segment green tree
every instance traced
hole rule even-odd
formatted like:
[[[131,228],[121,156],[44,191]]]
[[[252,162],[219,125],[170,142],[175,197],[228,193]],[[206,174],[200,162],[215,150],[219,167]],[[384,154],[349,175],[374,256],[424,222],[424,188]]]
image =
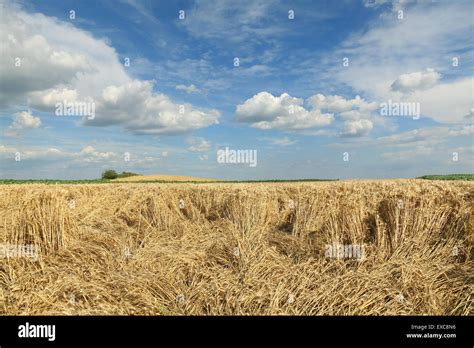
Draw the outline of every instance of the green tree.
[[[102,174],[102,179],[114,179],[118,177],[118,175],[116,171],[109,169],[110,170],[105,170]]]

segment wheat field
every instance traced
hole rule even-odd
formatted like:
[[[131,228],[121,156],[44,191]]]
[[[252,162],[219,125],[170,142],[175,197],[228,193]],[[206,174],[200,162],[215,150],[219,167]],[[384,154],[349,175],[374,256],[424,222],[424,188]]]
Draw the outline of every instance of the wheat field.
[[[419,315],[473,315],[473,295],[474,183],[465,181],[449,182],[414,180],[379,180],[306,183],[215,184],[147,184],[133,183],[90,185],[0,185],[0,242],[4,245],[35,245],[39,251],[37,259],[9,255],[0,259],[0,315]],[[364,246],[364,260],[328,257],[324,248],[335,243]]]

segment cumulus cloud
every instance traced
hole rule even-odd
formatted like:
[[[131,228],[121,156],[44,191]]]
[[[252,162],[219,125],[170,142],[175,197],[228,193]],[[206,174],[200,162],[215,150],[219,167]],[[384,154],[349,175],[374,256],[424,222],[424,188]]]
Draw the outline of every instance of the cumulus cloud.
[[[369,133],[372,129],[373,127],[373,123],[369,120],[364,119],[360,119],[360,120],[353,121],[349,121],[345,123],[343,133],[342,131],[341,135],[355,137],[365,135]]]
[[[469,1],[441,2],[429,2],[409,2],[410,9],[403,20],[397,20],[397,14],[388,6],[384,6],[381,14],[367,29],[351,34],[341,43],[340,47],[327,57],[327,67],[322,73],[319,69],[316,73],[362,93],[372,100],[383,101],[391,100],[399,101],[409,93],[410,99],[420,103],[423,116],[429,117],[439,122],[448,123],[466,122],[465,116],[472,106],[472,78],[462,64],[469,64],[467,56],[472,52],[472,7]],[[350,65],[348,69],[333,68],[333,56],[350,57]],[[450,64],[453,57],[459,57],[460,66],[455,68]],[[446,80],[440,79],[441,75],[447,75]],[[425,67],[431,67],[434,71],[429,71]],[[418,72],[413,75],[406,72]],[[402,79],[403,74],[408,76]]]
[[[420,102],[422,114],[425,114],[439,122],[444,123],[456,123],[465,122],[468,118],[464,117],[468,114],[473,103],[472,98],[474,90],[474,81],[472,77],[468,77],[456,81],[452,81],[445,83],[440,83],[426,90],[416,91],[411,94],[411,99]]]
[[[326,127],[332,124],[334,120],[342,121],[343,129],[340,135],[347,136],[360,136],[368,134],[373,129],[373,111],[377,109],[377,104],[368,102],[358,96],[352,99],[346,99],[338,95],[328,96],[317,94],[305,100],[298,98],[292,97],[286,93],[276,97],[267,92],[261,92],[236,107],[236,121],[250,123],[252,127],[262,129],[303,130]]]
[[[89,120],[85,120],[85,124],[94,126],[121,125],[126,129],[137,134],[177,134],[217,124],[220,114],[217,110],[199,109],[188,103],[182,104],[177,104],[171,101],[169,97],[163,94],[153,93],[153,82],[134,80],[126,84],[108,86],[96,100],[96,118]]]
[[[41,122],[40,118],[32,115],[31,111],[21,111],[23,112],[18,112],[14,114],[14,118],[12,123],[9,128],[13,130],[21,130],[38,128],[41,126]]]
[[[71,158],[74,163],[87,165],[92,164],[98,164],[103,167],[112,166],[123,166],[126,164],[132,166],[148,166],[160,160],[156,157],[147,155],[147,151],[139,151],[139,155],[135,152],[131,150],[129,161],[124,162],[124,153],[115,151],[111,151],[104,146],[104,150],[100,150],[93,146],[87,145],[79,151],[68,152],[67,156]]]
[[[373,111],[378,108],[375,102],[371,103],[367,102],[363,99],[358,96],[352,99],[346,99],[342,97],[337,95],[331,96],[325,96],[321,94],[316,94],[308,99],[309,103],[314,107],[323,110],[327,110],[328,112],[341,113],[343,116],[347,114],[347,118],[351,118],[350,112],[358,111],[363,113]]]
[[[2,43],[2,54],[0,68],[0,105],[4,106],[21,101],[23,96],[28,92],[50,88],[58,84],[72,82],[78,73],[92,70],[91,66],[84,55],[76,51],[69,50],[47,39],[43,32],[44,26],[48,20],[43,15],[29,15],[22,11],[17,11],[4,4],[0,13],[0,39]],[[50,29],[58,25],[55,20],[49,19]],[[71,29],[61,35],[67,36]]]
[[[413,92],[417,90],[424,90],[428,89],[432,87],[438,82],[440,78],[440,74],[433,69],[428,68],[425,70],[401,75],[392,83],[391,88],[394,91],[398,91],[404,93],[409,93]]]
[[[305,129],[325,126],[331,124],[333,118],[333,114],[323,114],[319,109],[307,110],[303,105],[303,100],[299,98],[295,98],[286,93],[276,97],[267,92],[260,92],[244,102],[243,104],[237,106],[236,113],[236,119],[240,122],[250,123],[252,127],[262,129],[273,129],[292,130]]]
[[[56,89],[52,88],[47,90],[31,92],[28,96],[28,102],[30,106],[38,110],[45,111],[50,111],[54,109],[56,103],[61,103],[66,100],[68,103],[77,101],[78,97],[78,93],[75,89],[61,88]]]
[[[216,110],[199,109],[188,103],[175,103],[168,96],[154,92],[154,82],[134,79],[128,75],[115,50],[104,40],[95,38],[92,34],[56,19],[39,14],[29,14],[15,6],[4,5],[0,14],[0,38],[2,42],[2,61],[0,65],[0,106],[24,104],[28,101],[30,107],[43,111],[53,111],[55,103],[65,101],[69,102],[84,101],[95,104],[95,117],[84,121],[86,125],[93,126],[119,125],[136,134],[179,134],[218,123],[220,113]],[[15,66],[16,58],[20,58],[21,66]]]
[[[109,151],[102,152],[97,150],[93,147],[89,145],[89,146],[84,147],[76,156],[76,157],[80,157],[83,161],[87,162],[100,163],[112,160],[113,159],[117,160],[120,156],[116,153]]]
[[[188,151],[193,152],[205,152],[209,150],[211,146],[211,143],[207,140],[203,138],[191,138],[187,140],[190,145],[188,148]]]

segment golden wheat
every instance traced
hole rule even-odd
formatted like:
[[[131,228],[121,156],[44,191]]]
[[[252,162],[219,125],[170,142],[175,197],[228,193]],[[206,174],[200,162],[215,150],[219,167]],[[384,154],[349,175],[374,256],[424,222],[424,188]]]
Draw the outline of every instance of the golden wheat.
[[[94,314],[149,315],[183,314],[190,315],[391,315],[399,314],[468,315],[473,313],[473,218],[474,184],[467,182],[436,182],[411,180],[310,183],[235,184],[180,184],[6,185],[0,187],[0,243],[5,246],[31,244],[41,249],[37,260],[20,257],[0,258],[0,314],[13,315],[89,315]],[[324,247],[334,244],[365,246],[364,260],[328,258]]]

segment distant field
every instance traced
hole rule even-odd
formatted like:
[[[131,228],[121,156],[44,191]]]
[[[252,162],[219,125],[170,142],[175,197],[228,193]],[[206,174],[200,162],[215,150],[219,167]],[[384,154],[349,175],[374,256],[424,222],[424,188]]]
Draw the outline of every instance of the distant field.
[[[291,182],[321,182],[338,181],[338,179],[293,179],[281,180],[277,179],[265,180],[224,180],[216,179],[218,180],[191,177],[165,176],[140,176],[140,179],[130,180],[139,176],[136,176],[123,178],[110,180],[105,179],[85,180],[67,180],[41,179],[37,180],[33,179],[28,180],[6,179],[0,179],[0,184],[47,184],[51,185],[62,184],[121,184],[130,182],[131,183],[192,183],[200,184],[209,183],[275,183],[282,182],[280,183]]]
[[[3,184],[104,184],[133,182],[138,183],[270,183],[313,182],[324,182],[339,181],[339,179],[279,179],[257,180],[229,180],[202,178],[187,176],[155,175],[136,175],[138,176],[133,176],[110,180],[103,179],[81,180],[56,180],[52,179],[34,180],[0,179],[0,185]],[[474,181],[474,174],[451,174],[449,175],[427,175],[419,177],[416,179],[431,180],[445,180],[454,181],[459,180],[470,181]],[[371,179],[361,179],[359,180],[366,181]],[[347,182],[352,180],[343,180]],[[388,180],[392,179],[384,179]]]
[[[38,247],[38,258],[10,257],[0,261],[0,315],[373,315],[472,315],[474,216],[474,183],[469,181],[437,181],[413,179],[324,182],[238,184],[201,182],[198,186],[180,183],[148,184],[118,182],[107,185],[58,184],[0,185],[0,242],[17,252],[24,244]],[[327,254],[328,246],[338,245],[363,247],[363,256]]]
[[[474,174],[451,174],[449,175],[427,175],[419,177],[420,179],[437,180],[474,180]]]
[[[164,182],[168,181],[175,182],[202,182],[217,181],[213,179],[211,179],[194,177],[190,176],[183,176],[161,175],[136,175],[134,176],[120,178],[112,180],[113,182],[120,181],[130,182],[151,181],[157,181]]]

